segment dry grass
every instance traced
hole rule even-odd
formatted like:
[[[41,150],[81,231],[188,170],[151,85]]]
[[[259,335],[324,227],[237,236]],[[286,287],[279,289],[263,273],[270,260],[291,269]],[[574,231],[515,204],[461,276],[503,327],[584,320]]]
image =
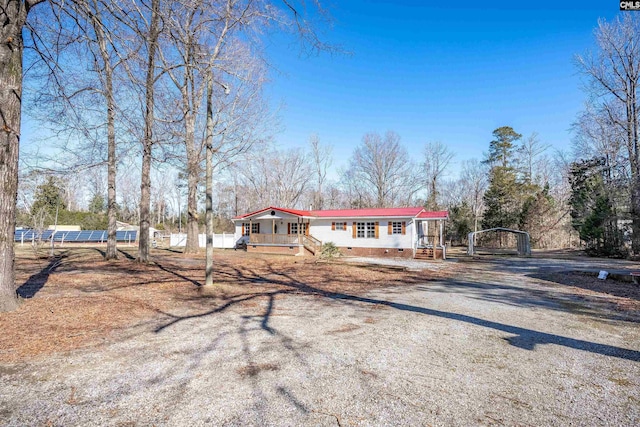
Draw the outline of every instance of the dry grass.
[[[0,362],[14,362],[101,344],[137,333],[139,327],[153,328],[178,318],[224,310],[232,306],[248,312],[264,313],[265,301],[298,294],[323,296],[339,294],[357,295],[381,287],[421,284],[434,279],[454,279],[468,269],[465,265],[434,271],[408,271],[376,265],[355,265],[339,263],[317,263],[311,258],[249,254],[239,251],[219,251],[215,252],[216,284],[212,290],[202,287],[204,272],[204,254],[189,256],[167,250],[152,250],[152,264],[145,265],[134,262],[135,250],[122,252],[119,260],[106,262],[97,248],[74,248],[58,250],[56,260],[36,259],[32,252],[18,249],[16,267],[21,292],[29,296],[16,312],[0,313]],[[597,295],[619,310],[637,311],[640,307],[640,289],[630,286],[624,288],[625,295],[607,293],[612,283],[582,276],[541,277],[541,282],[573,294]],[[474,271],[473,275],[487,274],[489,284],[495,272]],[[387,305],[373,304],[371,310],[389,310]],[[350,332],[352,326],[346,326],[332,333]],[[369,317],[364,323],[375,323],[375,319]],[[279,315],[275,308],[271,315]]]
[[[566,286],[568,291],[575,295],[587,297],[596,297],[606,299],[607,304],[617,311],[633,312],[640,313],[640,286],[629,282],[611,279],[603,280],[598,279],[595,274],[584,273],[580,272],[573,272],[569,273],[552,273],[539,276],[541,279]]]
[[[59,251],[55,261],[35,259],[32,252],[18,250],[16,262],[20,291],[28,296],[16,312],[0,314],[0,362],[14,362],[53,353],[97,345],[116,338],[117,334],[140,325],[152,324],[180,315],[196,314],[232,302],[245,309],[259,309],[262,302],[251,298],[262,295],[299,294],[325,295],[335,293],[354,294],[381,287],[415,283],[426,279],[425,273],[407,272],[330,263],[315,264],[314,260],[282,256],[259,256],[242,252],[216,251],[216,287],[212,289],[203,288],[204,260],[201,254],[190,256],[164,250],[152,251],[153,263],[146,265],[137,263],[123,254],[134,257],[135,251],[123,253],[117,261],[105,262],[98,250],[90,248],[72,248]]]

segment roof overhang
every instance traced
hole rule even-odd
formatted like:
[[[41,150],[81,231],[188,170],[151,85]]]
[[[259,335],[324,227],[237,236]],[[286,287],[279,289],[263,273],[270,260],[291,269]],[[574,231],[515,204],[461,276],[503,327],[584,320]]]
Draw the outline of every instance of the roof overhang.
[[[253,220],[284,219],[294,217],[305,219],[313,218],[308,211],[303,211],[288,209],[273,207],[270,207],[263,209],[240,216],[231,219],[234,221]]]
[[[430,220],[449,220],[448,211],[427,211],[421,207],[397,208],[346,209],[305,211],[273,207],[266,208],[233,218],[232,221],[260,220],[277,219],[275,220],[288,219],[293,217],[304,219],[325,219],[336,220],[359,219],[384,218],[400,218]]]

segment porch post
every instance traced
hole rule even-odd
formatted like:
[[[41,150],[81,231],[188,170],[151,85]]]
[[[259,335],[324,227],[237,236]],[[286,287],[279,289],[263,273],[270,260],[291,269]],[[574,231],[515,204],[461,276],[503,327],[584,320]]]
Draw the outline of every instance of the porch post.
[[[249,242],[251,242],[252,230],[252,220],[250,217],[249,224]]]
[[[299,251],[299,255],[303,255],[305,254],[304,249],[304,245],[303,247],[302,241],[301,226],[302,224],[299,217],[297,219],[297,231],[298,237]]]
[[[272,236],[271,238],[272,242],[270,243],[275,243],[275,219],[272,219]]]
[[[423,228],[424,237],[426,237],[426,241],[425,246],[428,246],[429,242],[429,220],[425,220],[423,225],[427,226]]]
[[[437,253],[437,241],[438,235],[436,231],[434,234],[433,251],[433,259],[436,260],[437,258],[436,251]],[[438,229],[434,230],[435,231]]]
[[[442,247],[443,251],[443,261],[445,257],[445,251],[443,237],[443,228],[444,220],[440,220],[440,243]]]

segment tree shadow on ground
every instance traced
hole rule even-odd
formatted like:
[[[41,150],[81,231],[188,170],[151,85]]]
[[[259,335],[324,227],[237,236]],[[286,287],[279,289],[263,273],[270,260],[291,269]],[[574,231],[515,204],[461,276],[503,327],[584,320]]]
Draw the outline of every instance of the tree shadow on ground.
[[[171,274],[185,281],[187,281],[196,286],[200,287],[204,285],[200,282],[194,279],[188,277],[175,271],[177,269],[179,269],[179,267],[172,265],[173,269],[166,267],[158,262],[157,261],[153,263],[159,268],[159,269],[163,271]]]
[[[534,350],[538,345],[553,344],[583,351],[635,361],[640,361],[640,351],[552,334],[483,319],[478,317],[438,310],[342,292],[331,292],[299,281],[286,272],[271,269],[267,275],[259,275],[247,268],[243,269],[233,268],[236,282],[256,282],[278,287],[281,289],[227,298],[219,307],[196,314],[183,316],[171,316],[171,320],[157,327],[154,332],[159,333],[176,324],[185,320],[201,318],[223,312],[236,305],[253,299],[265,297],[269,298],[268,308],[263,315],[262,326],[269,333],[269,318],[274,306],[275,296],[281,294],[297,294],[317,296],[331,300],[351,304],[362,304],[379,307],[387,307],[401,311],[451,320],[500,331],[514,335],[504,339],[510,344],[521,349]],[[424,278],[417,276],[407,281],[421,280],[424,284]],[[327,277],[324,281],[336,281],[341,279],[333,277]],[[233,274],[227,270],[226,275]]]
[[[162,251],[179,254],[183,254],[185,253],[181,250],[180,250],[173,248],[157,248],[158,251]]]
[[[92,247],[91,249],[97,252],[104,258],[106,257],[106,251],[96,247]]]
[[[123,250],[119,248],[118,247],[117,251],[123,254],[128,260],[135,261],[136,259],[135,257],[126,251]]]
[[[598,280],[594,274],[575,272],[566,272],[554,274],[543,273],[530,274],[526,276],[536,279],[547,281],[566,286],[570,286],[601,293],[612,295],[617,297],[628,298],[640,301],[640,286],[630,282],[609,279],[605,280]]]
[[[557,289],[555,285],[539,286],[529,286],[525,283],[518,285],[509,285],[498,283],[487,283],[469,280],[465,278],[453,279],[440,279],[429,285],[421,285],[417,289],[432,293],[455,294],[462,294],[468,298],[495,303],[504,304],[516,307],[537,307],[555,311],[567,312],[575,314],[588,316],[598,320],[604,319],[620,321],[640,322],[640,318],[634,314],[611,310],[610,301],[605,301],[597,296],[579,295],[564,289]],[[526,277],[545,280],[539,275],[527,275]]]
[[[38,272],[30,276],[16,291],[19,296],[26,299],[33,298],[44,286],[48,280],[50,275],[59,267],[63,259],[68,257],[67,250],[50,259],[49,263]]]

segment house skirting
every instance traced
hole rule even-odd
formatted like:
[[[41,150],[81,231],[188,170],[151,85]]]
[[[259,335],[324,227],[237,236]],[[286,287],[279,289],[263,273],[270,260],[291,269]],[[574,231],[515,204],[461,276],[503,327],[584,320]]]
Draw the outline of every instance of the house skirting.
[[[355,247],[339,247],[341,253],[346,256],[380,257],[396,258],[398,257],[409,258],[413,258],[413,252],[411,248],[377,248]]]
[[[247,252],[260,253],[284,254],[289,255],[297,255],[300,251],[300,246],[296,244],[291,246],[287,245],[267,244],[255,244],[247,243]]]

